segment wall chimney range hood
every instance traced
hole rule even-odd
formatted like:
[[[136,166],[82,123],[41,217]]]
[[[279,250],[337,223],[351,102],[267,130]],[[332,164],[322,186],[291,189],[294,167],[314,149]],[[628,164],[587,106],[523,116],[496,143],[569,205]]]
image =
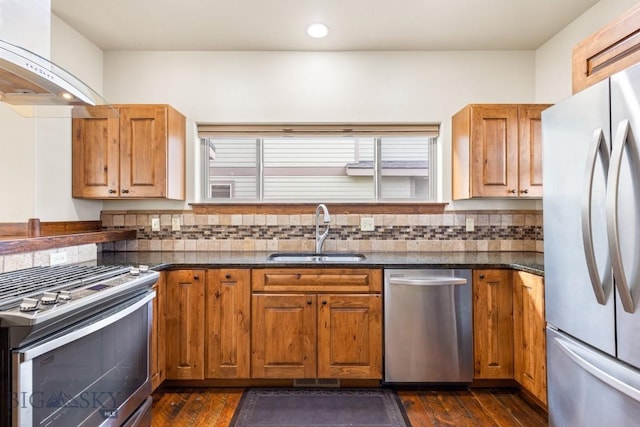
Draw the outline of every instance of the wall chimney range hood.
[[[0,40],[0,101],[14,106],[40,106],[63,105],[79,106],[108,104],[101,96],[73,75],[42,57],[30,51],[4,41]]]

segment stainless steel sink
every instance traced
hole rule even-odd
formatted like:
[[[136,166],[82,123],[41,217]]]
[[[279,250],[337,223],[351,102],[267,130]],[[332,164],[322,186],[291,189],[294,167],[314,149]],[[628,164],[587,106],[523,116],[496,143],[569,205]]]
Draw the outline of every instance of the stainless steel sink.
[[[267,257],[267,261],[288,262],[358,262],[363,260],[366,258],[363,254],[351,253],[274,253]]]

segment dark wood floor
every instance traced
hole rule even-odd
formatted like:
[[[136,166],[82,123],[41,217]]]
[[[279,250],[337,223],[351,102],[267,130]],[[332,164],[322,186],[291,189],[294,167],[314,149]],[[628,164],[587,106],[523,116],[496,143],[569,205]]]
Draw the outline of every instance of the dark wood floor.
[[[507,389],[473,389],[470,390],[399,390],[398,393],[413,427],[473,426],[526,427],[548,426],[546,412],[522,398],[518,391]],[[152,413],[152,427],[205,426],[228,426],[243,392],[241,388],[201,388],[167,389],[163,388],[155,392]]]

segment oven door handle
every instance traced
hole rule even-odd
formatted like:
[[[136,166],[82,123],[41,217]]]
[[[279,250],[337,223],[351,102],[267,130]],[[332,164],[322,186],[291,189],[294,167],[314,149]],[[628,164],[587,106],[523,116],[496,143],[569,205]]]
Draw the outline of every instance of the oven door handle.
[[[149,303],[156,295],[155,291],[150,291],[137,298],[128,301],[103,312],[98,319],[85,326],[56,337],[50,339],[16,351],[19,356],[20,363],[27,361],[96,332],[124,318]]]

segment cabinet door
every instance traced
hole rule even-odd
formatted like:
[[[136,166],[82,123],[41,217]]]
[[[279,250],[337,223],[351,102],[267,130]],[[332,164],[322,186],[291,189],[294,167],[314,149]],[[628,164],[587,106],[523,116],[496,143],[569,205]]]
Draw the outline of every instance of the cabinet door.
[[[205,340],[206,360],[206,378],[249,378],[250,364],[250,270],[225,270],[211,270],[207,271],[206,290],[206,336]]]
[[[135,106],[120,106],[120,197],[166,197],[167,187],[167,106],[153,106],[135,105]]]
[[[205,294],[205,270],[178,270],[167,272],[167,286],[166,293],[167,297],[165,305],[166,313],[165,323],[166,333],[166,379],[204,379],[204,332]]]
[[[513,272],[514,314],[514,377],[520,384],[546,405],[546,352],[543,278],[526,272]]]
[[[119,196],[119,120],[116,112],[111,107],[83,107],[86,114],[81,117],[72,119],[72,197],[95,198],[111,198]],[[74,109],[74,115],[79,110]]]
[[[474,352],[474,379],[513,379],[513,331],[512,308],[512,270],[474,270],[473,286]]]
[[[533,106],[523,106],[519,108],[519,146],[520,158],[519,163],[520,167],[519,172],[519,195],[522,197],[542,197],[542,133],[541,114],[543,110],[549,107],[549,105],[537,105]]]
[[[252,361],[251,374],[252,378],[316,378],[316,296],[300,294],[252,294]]]
[[[165,323],[164,319],[165,315],[165,291],[166,285],[165,278],[166,272],[161,272],[159,279],[153,287],[156,292],[156,296],[153,302],[153,311],[150,356],[150,371],[152,391],[156,389],[165,379],[165,354],[164,350],[165,342]]]
[[[471,110],[471,150],[473,154],[470,160],[472,164],[472,175],[471,179],[472,197],[518,197],[518,106],[487,105],[489,106],[474,106]]]
[[[343,378],[382,379],[382,307],[380,294],[359,295],[319,294],[318,299],[318,378]]]

